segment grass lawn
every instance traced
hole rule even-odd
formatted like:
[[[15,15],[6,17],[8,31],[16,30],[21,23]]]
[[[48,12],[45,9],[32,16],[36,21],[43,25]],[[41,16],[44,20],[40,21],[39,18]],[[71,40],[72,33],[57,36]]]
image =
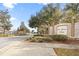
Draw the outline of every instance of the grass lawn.
[[[13,37],[15,35],[9,34],[0,34],[0,37]]]
[[[71,49],[59,48],[54,48],[55,51],[58,56],[79,56],[79,49]]]

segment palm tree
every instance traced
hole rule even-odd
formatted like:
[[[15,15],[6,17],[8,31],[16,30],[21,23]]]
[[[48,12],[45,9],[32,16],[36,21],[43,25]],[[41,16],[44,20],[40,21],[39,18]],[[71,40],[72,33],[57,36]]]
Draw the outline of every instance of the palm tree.
[[[71,36],[74,37],[75,33],[75,22],[77,22],[79,18],[78,16],[79,14],[79,4],[77,3],[73,3],[69,4],[66,4],[65,8],[64,9],[65,13],[64,14],[64,22],[71,23]]]

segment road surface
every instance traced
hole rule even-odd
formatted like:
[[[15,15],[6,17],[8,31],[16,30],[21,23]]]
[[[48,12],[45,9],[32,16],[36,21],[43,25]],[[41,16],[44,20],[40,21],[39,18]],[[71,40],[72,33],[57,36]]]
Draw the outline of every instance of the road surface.
[[[31,36],[18,36],[16,37],[1,37],[0,40],[0,56],[49,56],[56,55],[53,49],[54,48],[50,48],[42,47],[42,44],[41,46],[38,44],[30,44],[23,41],[26,40]]]
[[[0,56],[56,56],[56,54],[53,48],[60,48],[73,49],[79,49],[79,45],[75,45],[69,44],[71,45],[65,44],[59,44],[45,43],[31,43],[24,41],[26,40],[31,37],[29,36],[19,36],[15,37],[0,37]]]

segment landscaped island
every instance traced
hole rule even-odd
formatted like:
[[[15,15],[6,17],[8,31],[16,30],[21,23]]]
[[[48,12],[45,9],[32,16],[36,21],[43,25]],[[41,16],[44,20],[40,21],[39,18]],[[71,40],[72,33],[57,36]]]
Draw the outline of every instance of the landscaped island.
[[[59,48],[54,48],[55,51],[58,56],[79,56],[79,49],[71,49]]]

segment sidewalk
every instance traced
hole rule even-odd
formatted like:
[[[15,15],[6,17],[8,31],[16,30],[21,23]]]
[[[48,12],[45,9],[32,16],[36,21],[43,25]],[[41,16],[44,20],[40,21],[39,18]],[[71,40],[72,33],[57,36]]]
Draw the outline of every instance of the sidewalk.
[[[56,56],[55,52],[54,52],[53,48],[48,48],[42,47],[38,45],[36,46],[33,44],[29,44],[29,45],[25,43],[19,42],[13,42],[13,43],[1,49],[0,50],[0,55],[3,56]],[[38,44],[38,43],[37,42],[37,44]],[[25,46],[25,44],[26,44],[26,45]],[[38,46],[38,47],[37,48],[37,46]]]
[[[32,46],[33,44],[33,47],[38,47],[38,46],[46,48],[60,48],[73,49],[79,49],[79,45],[75,44],[77,45],[69,44],[62,44],[50,43],[24,43],[25,45]]]
[[[53,48],[60,48],[73,49],[79,49],[79,45],[65,44],[59,44],[45,43],[29,43],[21,41],[16,41],[15,43],[15,41],[9,45],[4,47],[1,49],[0,50],[0,55],[3,56],[56,56],[56,54]]]

